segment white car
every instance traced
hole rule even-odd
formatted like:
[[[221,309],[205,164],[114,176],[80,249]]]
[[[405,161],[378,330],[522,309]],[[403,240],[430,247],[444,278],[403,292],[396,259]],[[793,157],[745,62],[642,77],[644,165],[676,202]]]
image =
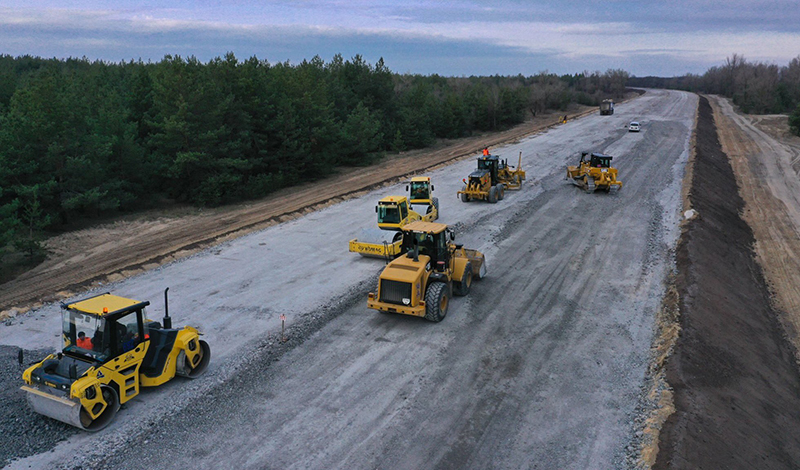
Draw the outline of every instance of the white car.
[[[629,124],[628,128],[629,132],[639,132],[640,130],[640,125],[637,121],[633,121]]]

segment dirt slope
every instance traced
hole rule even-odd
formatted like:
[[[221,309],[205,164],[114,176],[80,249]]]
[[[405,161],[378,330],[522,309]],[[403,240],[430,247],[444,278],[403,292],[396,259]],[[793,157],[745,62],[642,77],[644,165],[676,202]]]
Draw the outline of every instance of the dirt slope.
[[[756,240],[755,247],[759,262],[764,271],[775,308],[780,312],[788,333],[796,347],[800,347],[800,258],[800,152],[800,138],[789,134],[787,116],[759,116],[741,115],[735,112],[729,101],[721,97],[710,98],[723,150],[730,158],[745,205],[743,218],[753,230]]]
[[[674,389],[675,412],[667,421],[661,435],[661,448],[654,468],[659,469],[773,469],[795,468],[800,457],[800,380],[791,343],[787,339],[770,302],[769,291],[753,251],[754,237],[750,227],[739,215],[745,209],[731,166],[719,143],[711,108],[707,99],[702,98],[698,117],[696,157],[689,198],[699,217],[688,222],[677,251],[678,275],[676,281],[681,303],[680,336],[667,368],[667,380]]]

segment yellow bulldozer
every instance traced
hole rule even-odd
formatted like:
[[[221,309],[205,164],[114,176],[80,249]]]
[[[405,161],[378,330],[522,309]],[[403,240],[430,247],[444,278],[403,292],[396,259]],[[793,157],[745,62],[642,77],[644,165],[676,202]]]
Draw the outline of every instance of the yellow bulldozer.
[[[368,308],[381,311],[423,317],[429,321],[438,322],[445,318],[451,295],[468,295],[473,280],[481,279],[486,276],[487,269],[484,255],[480,252],[451,243],[455,238],[453,231],[445,224],[416,221],[402,228],[402,249],[403,255],[391,261],[380,275],[377,292],[368,294]]]
[[[618,170],[611,166],[612,156],[596,153],[582,152],[578,166],[568,166],[567,169],[566,179],[570,181],[574,184],[582,188],[588,193],[592,193],[599,189],[614,193],[622,187],[623,183],[617,179]]]
[[[207,343],[199,338],[199,331],[189,326],[174,329],[166,305],[168,287],[165,291],[165,316],[162,324],[145,318],[145,307],[149,305],[149,301],[138,301],[106,293],[69,304],[62,304],[62,350],[29,367],[23,372],[24,390],[33,411],[88,431],[99,431],[111,422],[122,405],[139,395],[141,387],[154,387],[166,383],[177,375],[194,378],[204,373],[210,360],[210,349]]]
[[[359,237],[349,240],[349,251],[358,253],[363,256],[372,257],[391,258],[400,254],[402,235],[399,230],[409,223],[420,220],[430,222],[438,219],[438,211],[439,203],[438,198],[430,196],[434,189],[429,177],[414,177],[406,187],[410,194],[410,199],[403,196],[388,196],[381,199],[375,209],[377,214],[378,228],[362,229]]]
[[[525,171],[521,167],[521,151],[518,164],[516,168],[507,164],[507,160],[503,160],[494,155],[484,155],[478,158],[477,169],[470,174],[468,178],[463,180],[464,184],[462,190],[457,192],[463,202],[468,202],[472,200],[486,200],[492,204],[504,198],[505,189],[514,190],[520,189],[526,177]]]

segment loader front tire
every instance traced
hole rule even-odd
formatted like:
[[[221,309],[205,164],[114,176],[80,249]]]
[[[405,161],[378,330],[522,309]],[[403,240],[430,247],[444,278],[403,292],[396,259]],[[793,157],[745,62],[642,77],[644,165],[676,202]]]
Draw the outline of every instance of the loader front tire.
[[[492,186],[489,191],[488,194],[488,202],[491,203],[497,203],[498,199],[498,193],[497,186]]]
[[[429,284],[425,297],[426,309],[425,319],[434,322],[439,322],[444,319],[447,313],[447,309],[449,304],[449,296],[447,284],[442,282],[433,282]]]
[[[471,285],[473,278],[472,267],[471,263],[467,263],[460,281],[454,287],[454,294],[460,296],[465,296],[469,293]]]
[[[468,194],[466,194],[467,186],[465,185],[462,189],[461,197],[461,201],[466,203],[470,201],[470,198]]]

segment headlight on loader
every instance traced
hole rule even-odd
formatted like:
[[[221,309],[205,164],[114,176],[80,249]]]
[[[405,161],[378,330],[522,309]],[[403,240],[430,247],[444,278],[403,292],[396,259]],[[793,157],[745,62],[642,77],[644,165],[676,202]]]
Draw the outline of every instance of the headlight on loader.
[[[411,301],[411,299],[409,298],[402,298],[402,303],[407,306],[410,305]]]

